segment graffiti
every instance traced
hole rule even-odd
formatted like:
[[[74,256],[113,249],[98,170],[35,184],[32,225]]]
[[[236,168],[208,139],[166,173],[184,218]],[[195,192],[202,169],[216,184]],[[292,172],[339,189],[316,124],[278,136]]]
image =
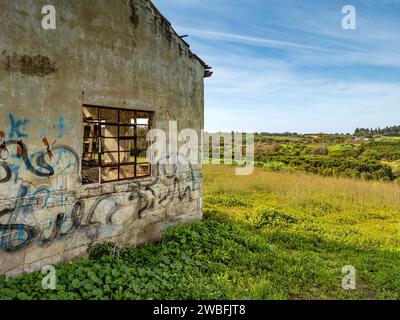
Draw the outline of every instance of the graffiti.
[[[28,138],[27,134],[22,132],[25,128],[29,121],[28,119],[16,119],[11,113],[7,116],[9,116],[9,120],[10,126],[8,133],[8,139],[17,138]]]
[[[141,218],[146,211],[154,209],[155,203],[156,193],[153,188],[159,181],[159,178],[155,178],[154,180],[149,183],[143,184],[138,182],[134,187],[130,186],[128,190],[131,192],[129,196],[129,201],[133,201],[138,200],[139,204],[138,212],[138,217]]]
[[[4,172],[1,174],[0,172],[0,184],[5,183],[11,180],[12,174],[10,167],[4,162],[0,162],[0,166],[3,170]]]
[[[156,205],[163,207],[176,199],[180,202],[187,200],[188,201],[192,201],[191,192],[200,188],[199,179],[190,161],[183,157],[179,156],[174,160],[172,165],[164,164],[169,162],[162,159],[157,162],[156,169],[156,177],[149,183],[138,183],[128,191],[132,192],[129,197],[130,201],[138,200],[141,205],[138,207],[138,214],[139,218],[143,218],[144,215],[154,209]],[[157,198],[155,188],[158,184],[161,189]],[[184,181],[181,180],[180,175],[185,177]]]
[[[175,176],[170,177],[155,178],[149,183],[144,184],[142,183],[138,183],[134,186],[130,186],[129,191],[130,192],[129,201],[138,201],[139,205],[138,206],[137,213],[139,218],[143,218],[145,214],[157,208],[155,206],[164,207],[169,203],[172,202],[176,199],[180,202],[185,200],[192,201],[191,194],[193,190],[190,185],[183,185],[179,178]],[[157,193],[154,187],[158,185],[165,189]],[[172,180],[172,185],[168,182],[165,180]]]
[[[27,181],[22,181],[12,204],[0,210],[0,251],[13,252],[27,248],[32,245],[40,247],[46,247],[58,241],[66,241],[76,234],[85,244],[109,237],[114,230],[120,230],[114,217],[124,207],[132,214],[128,219],[143,219],[153,211],[166,208],[175,202],[192,201],[192,191],[199,189],[201,177],[199,171],[194,169],[190,162],[183,158],[178,158],[174,165],[165,165],[159,162],[155,168],[155,177],[129,183],[127,190],[120,194],[110,194],[77,200],[76,190],[54,191],[52,186],[46,184],[35,186]],[[78,168],[79,158],[73,149],[64,145],[56,145],[54,140],[51,144],[47,138],[43,138],[44,149],[31,155],[22,139],[1,141],[2,159],[0,163],[0,184],[10,181],[18,168],[10,165],[7,161],[14,155],[28,171],[38,177],[53,177],[56,173],[55,164],[66,154],[70,155],[71,161],[63,166],[68,167]],[[45,210],[49,210],[50,214],[44,214]]]
[[[0,213],[0,218],[8,217],[8,221],[4,224],[0,224],[0,250],[11,252],[26,248],[31,245],[35,244],[40,247],[45,247],[57,241],[63,241],[76,232],[81,232],[88,242],[93,242],[100,238],[101,232],[105,227],[113,225],[113,219],[115,215],[123,206],[117,197],[107,195],[98,197],[86,212],[84,201],[76,201],[73,205],[69,213],[61,212],[57,214],[53,220],[42,221],[35,226],[29,224],[17,223],[19,216],[25,217],[29,211],[31,214],[34,209],[35,198],[40,194],[44,197],[44,201],[43,206],[49,202],[50,195],[50,191],[43,187],[30,194],[26,188],[22,188],[12,208],[3,209]],[[176,199],[179,201],[192,201],[191,194],[192,188],[188,185],[183,185],[177,177],[168,177],[165,179],[173,179],[172,186],[166,188],[166,191],[157,193],[154,187],[160,182],[160,178],[156,178],[148,183],[138,183],[129,189],[129,198],[130,203],[138,201],[137,213],[139,218],[142,218],[158,206],[161,208]],[[94,218],[98,213],[102,213],[104,217],[101,222]],[[101,205],[108,204],[106,210]],[[63,204],[65,208],[68,205]]]
[[[51,243],[56,240],[60,240],[64,239],[74,230],[80,227],[81,223],[80,219],[84,210],[84,205],[79,201],[75,203],[71,212],[71,222],[66,231],[62,231],[63,228],[68,218],[64,213],[59,213],[57,216],[53,226],[51,235],[48,238],[44,237],[44,230],[40,235],[38,241],[39,246],[43,246]]]
[[[57,136],[58,138],[62,138],[64,136],[66,128],[65,127],[65,121],[63,117],[59,117],[57,121],[58,124],[57,129]]]
[[[46,148],[47,154],[51,161],[53,158],[53,154],[51,150],[51,147],[46,137],[45,136],[42,140]],[[51,145],[54,145],[56,141],[54,140],[53,144]]]
[[[5,151],[9,154],[10,147],[14,145],[17,146],[17,151],[16,155],[17,159],[21,159],[25,165],[26,169],[35,175],[39,177],[49,177],[54,175],[54,170],[51,165],[46,162],[45,157],[47,154],[47,152],[43,152],[37,153],[33,159],[32,159],[35,164],[36,162],[36,168],[32,163],[30,156],[29,158],[28,150],[25,144],[24,144],[21,139],[18,140],[11,140],[4,142],[2,146],[0,151]],[[7,163],[3,161],[3,165],[7,165]],[[8,158],[8,154],[5,158],[4,160]]]
[[[51,235],[47,238],[43,236],[45,231],[44,229],[38,237],[38,246],[44,246],[50,244],[55,241],[65,240],[71,234],[79,230],[83,231],[89,241],[94,241],[100,236],[100,230],[102,226],[102,222],[94,221],[94,217],[101,203],[106,202],[111,202],[113,204],[106,214],[105,225],[111,225],[113,216],[120,208],[118,201],[109,196],[105,196],[98,198],[90,208],[85,222],[82,221],[85,214],[85,206],[84,202],[78,201],[74,203],[70,216],[63,213],[58,214],[54,223],[50,223]]]
[[[22,178],[23,169],[39,178],[54,178],[55,174],[66,174],[65,171],[71,168],[75,170],[76,177],[79,179],[79,157],[71,147],[63,145],[56,145],[56,140],[50,142],[45,135],[40,135],[44,146],[43,150],[30,153],[27,146],[24,141],[28,136],[25,130],[30,121],[27,119],[19,119],[11,113],[8,116],[9,128],[7,133],[0,130],[0,185],[9,182],[13,182],[14,186],[9,187],[7,197],[10,197],[10,190],[18,190],[19,181],[30,181],[29,177]],[[62,116],[53,127],[57,129],[57,138],[62,138],[65,132],[65,122]],[[42,129],[42,134],[48,130]]]
[[[6,174],[4,177],[0,177],[0,183],[4,183],[11,180],[11,169],[6,161],[10,156],[10,147],[15,146],[17,147],[16,158],[22,160],[27,170],[38,177],[50,177],[54,175],[55,171],[53,167],[46,161],[46,156],[52,160],[54,156],[53,153],[59,151],[62,153],[68,152],[74,157],[74,165],[78,165],[79,161],[79,157],[72,148],[62,145],[55,146],[51,148],[46,137],[43,141],[46,147],[46,149],[29,156],[28,149],[21,139],[4,141],[0,146],[1,158],[3,160],[0,165],[4,170]]]
[[[0,248],[5,251],[16,251],[20,249],[24,248],[30,244],[35,235],[35,231],[33,227],[21,224],[13,224],[9,225],[0,225],[1,238],[0,241]]]
[[[159,204],[164,204],[167,202],[173,201],[176,197],[179,201],[187,200],[190,201],[192,200],[191,196],[191,192],[192,190],[190,186],[182,186],[182,185],[177,177],[173,177],[173,187],[168,189],[164,196],[159,200]]]
[[[21,166],[22,164],[27,171],[40,178],[47,178],[55,176],[55,168],[58,167],[60,173],[70,168],[76,171],[75,172],[77,179],[79,179],[79,157],[71,147],[63,145],[54,145],[55,141],[51,146],[46,138],[43,138],[43,142],[45,146],[45,150],[40,151],[30,155],[27,147],[21,139],[4,141],[0,145],[0,184],[6,183],[12,180],[14,175],[14,184],[19,179]],[[69,161],[61,171],[60,165],[65,159],[69,159]],[[12,150],[16,147],[16,151],[13,155]]]
[[[42,148],[37,151],[31,151],[26,142],[28,135],[25,130],[29,121],[9,115],[9,129],[6,133],[0,130],[0,185],[6,186],[3,196],[5,200],[0,203],[0,251],[13,252],[34,246],[46,248],[56,242],[62,241],[79,246],[117,235],[129,228],[129,222],[148,217],[152,212],[166,210],[175,202],[192,201],[192,191],[199,188],[199,177],[188,159],[178,157],[174,165],[166,164],[172,162],[159,161],[155,167],[155,173],[153,177],[130,182],[123,192],[102,194],[103,190],[95,196],[89,196],[90,192],[81,195],[80,182],[75,183],[73,177],[80,179],[80,159],[74,149],[66,145],[57,144],[57,141],[46,137],[50,132],[46,129],[42,130],[40,136]],[[60,139],[66,131],[64,119],[60,117],[53,128],[57,128],[56,138]],[[65,183],[74,183],[72,188],[65,187]],[[123,210],[124,215],[118,215]],[[36,178],[31,180],[31,175]]]
[[[7,135],[0,130],[0,184],[14,182],[7,187],[7,194],[2,195],[7,198],[15,199],[14,203],[0,210],[0,250],[9,251],[15,251],[26,247],[35,242],[40,246],[48,245],[54,241],[63,239],[75,230],[81,227],[81,218],[84,207],[82,203],[76,201],[69,216],[63,213],[57,214],[55,220],[46,224],[35,222],[35,210],[45,209],[57,205],[64,208],[68,202],[63,191],[56,192],[51,190],[55,185],[56,179],[52,183],[52,187],[46,185],[34,186],[30,181],[29,177],[22,179],[20,169],[25,168],[26,172],[40,178],[54,178],[62,173],[67,174],[68,168],[73,168],[78,178],[79,164],[79,157],[71,147],[64,145],[56,145],[55,139],[51,144],[45,136],[42,140],[44,146],[43,150],[30,154],[28,148],[22,139],[29,137],[24,131],[29,121],[17,119],[9,113],[9,129]],[[46,234],[47,228],[51,228],[50,234]],[[64,122],[60,120],[58,124],[64,126]]]
[[[23,199],[18,199],[14,209],[6,209],[0,212],[0,217],[9,215],[8,224],[0,224],[0,249],[9,252],[13,252],[25,248],[34,243],[40,247],[48,246],[56,241],[65,240],[76,231],[83,231],[83,235],[91,242],[96,240],[100,235],[103,225],[111,225],[114,216],[121,207],[117,200],[108,196],[104,196],[99,198],[91,205],[84,222],[85,210],[85,203],[81,201],[76,201],[71,210],[70,214],[62,213],[58,213],[53,221],[49,220],[47,224],[44,220],[36,226],[33,226],[20,223],[9,223],[15,220],[22,208],[28,206],[22,203]],[[99,210],[100,205],[106,202],[112,203],[111,207],[106,210],[106,216],[104,222],[94,220],[95,214],[103,210]]]

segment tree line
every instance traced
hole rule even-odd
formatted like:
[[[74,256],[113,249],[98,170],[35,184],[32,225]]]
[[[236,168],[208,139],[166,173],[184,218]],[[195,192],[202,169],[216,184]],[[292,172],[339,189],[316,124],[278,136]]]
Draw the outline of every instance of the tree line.
[[[355,132],[354,133],[355,136],[362,136],[375,135],[394,136],[400,136],[400,125],[396,125],[398,126],[394,126],[382,128],[379,127],[374,129],[372,127],[371,129],[367,128],[356,128]]]

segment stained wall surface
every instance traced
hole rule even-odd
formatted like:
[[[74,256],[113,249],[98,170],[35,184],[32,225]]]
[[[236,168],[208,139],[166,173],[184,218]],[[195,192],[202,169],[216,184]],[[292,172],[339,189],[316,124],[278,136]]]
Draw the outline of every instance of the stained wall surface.
[[[82,105],[87,104],[153,112],[152,127],[168,130],[169,121],[177,120],[178,129],[191,128],[199,133],[203,127],[204,99],[204,64],[194,55],[150,2],[146,0],[53,0],[52,4],[56,9],[57,30],[44,30],[41,23],[44,16],[41,12],[44,2],[32,0],[0,0],[0,272],[9,275],[40,269],[44,265],[65,261],[77,256],[84,255],[89,244],[104,241],[135,245],[159,239],[166,228],[176,224],[201,218],[202,182],[200,167],[181,159],[173,166],[160,164],[152,167],[152,177],[103,184],[81,185],[81,161],[83,149]]]

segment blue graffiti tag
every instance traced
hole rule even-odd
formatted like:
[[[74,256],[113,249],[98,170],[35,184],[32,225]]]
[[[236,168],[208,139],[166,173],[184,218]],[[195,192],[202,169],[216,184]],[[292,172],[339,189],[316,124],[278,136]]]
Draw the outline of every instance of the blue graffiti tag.
[[[28,138],[28,136],[26,133],[20,132],[25,130],[25,126],[29,123],[29,119],[16,119],[11,113],[7,116],[9,116],[10,127],[8,133],[8,137],[9,139],[16,138]]]
[[[63,117],[59,117],[57,121],[57,138],[62,138],[65,134],[65,122]]]

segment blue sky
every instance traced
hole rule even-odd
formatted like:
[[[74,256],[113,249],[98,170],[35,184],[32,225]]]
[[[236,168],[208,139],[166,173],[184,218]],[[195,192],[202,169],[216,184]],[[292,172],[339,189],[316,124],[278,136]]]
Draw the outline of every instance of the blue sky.
[[[153,0],[155,4],[171,23],[178,33],[190,35],[185,40],[191,45],[191,49],[213,67],[215,72],[212,78],[206,79],[206,121],[205,126],[208,131],[227,130],[252,130],[258,132],[293,132],[304,133],[327,132],[353,132],[356,127],[382,127],[400,124],[400,0],[365,0],[361,1],[311,0]],[[357,12],[357,30],[344,30],[341,25],[342,15],[341,10],[344,5],[353,5]]]

